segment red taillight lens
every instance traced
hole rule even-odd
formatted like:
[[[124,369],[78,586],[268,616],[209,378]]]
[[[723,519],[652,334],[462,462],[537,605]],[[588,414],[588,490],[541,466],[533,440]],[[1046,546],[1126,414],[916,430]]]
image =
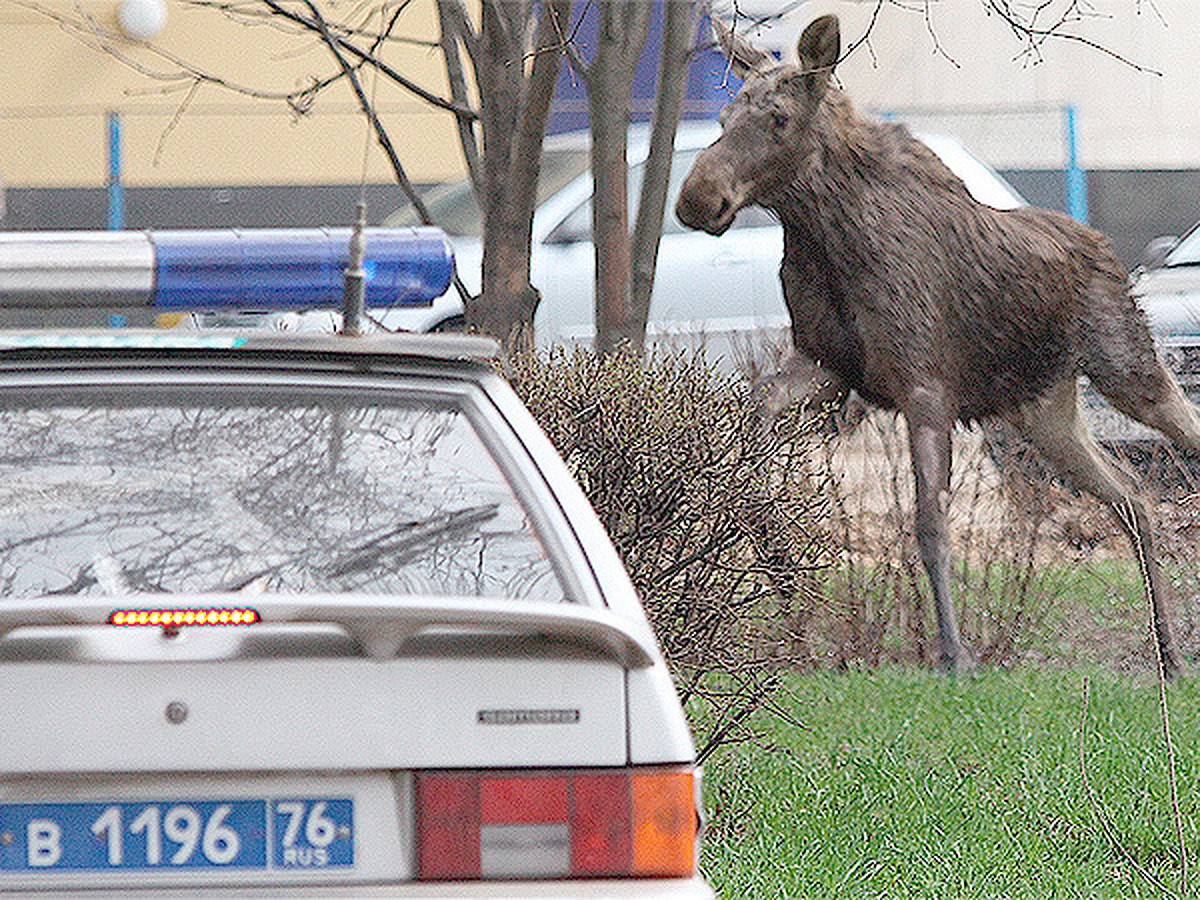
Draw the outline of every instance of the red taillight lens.
[[[633,849],[632,797],[632,777],[629,771],[579,774],[573,779],[575,800],[572,816],[571,843],[572,873],[581,876],[599,876],[632,874]]]
[[[478,877],[481,870],[481,845],[480,786],[478,778],[462,777],[422,777],[417,780],[417,833],[420,877],[427,879],[448,879]]]
[[[633,877],[689,877],[694,873],[699,822],[693,769],[649,767],[636,769],[520,773],[498,772],[423,772],[416,775],[417,861],[418,877],[423,880],[498,878]]]

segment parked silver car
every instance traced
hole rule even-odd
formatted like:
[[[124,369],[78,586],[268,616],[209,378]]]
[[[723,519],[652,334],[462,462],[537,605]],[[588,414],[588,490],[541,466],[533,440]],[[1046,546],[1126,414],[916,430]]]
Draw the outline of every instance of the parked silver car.
[[[0,890],[63,894],[462,897],[712,897],[696,870],[700,786],[690,734],[660,651],[620,560],[581,491],[528,412],[493,368],[494,342],[462,335],[373,335],[361,338],[259,331],[66,331],[0,332]]]
[[[781,228],[766,210],[756,207],[743,210],[729,231],[720,238],[684,228],[673,216],[674,200],[696,156],[721,133],[718,122],[683,122],[678,132],[648,328],[651,340],[705,344],[711,355],[743,355],[786,340],[788,318],[778,277],[783,241]],[[545,145],[538,205],[533,224],[532,279],[543,295],[534,324],[540,345],[591,341],[594,334],[594,246],[591,239],[592,220],[589,139],[585,132],[549,137]],[[479,289],[482,219],[469,182],[461,181],[438,188],[428,199],[433,218],[450,234],[461,276],[471,291]],[[1015,189],[950,135],[924,134],[920,137],[963,179],[976,198],[998,208],[1011,208],[1025,203]],[[427,309],[384,312],[379,319],[386,327],[420,331],[451,326],[463,315],[461,299],[452,289]],[[646,130],[635,129],[630,135],[630,186],[636,198],[649,148]],[[388,220],[391,225],[412,224],[414,214],[406,210]]]
[[[1197,225],[1182,238],[1177,240],[1155,265],[1139,269],[1135,276],[1133,290],[1149,317],[1152,330],[1159,336],[1170,339],[1192,338],[1191,343],[1200,343],[1200,225]]]

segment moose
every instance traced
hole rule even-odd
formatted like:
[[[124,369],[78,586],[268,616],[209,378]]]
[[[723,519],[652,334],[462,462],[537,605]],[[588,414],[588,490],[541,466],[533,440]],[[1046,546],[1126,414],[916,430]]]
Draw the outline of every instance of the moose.
[[[947,520],[953,426],[994,416],[1008,421],[1075,484],[1112,507],[1133,544],[1148,587],[1161,669],[1168,677],[1181,671],[1182,660],[1172,629],[1172,587],[1155,559],[1154,522],[1133,478],[1104,452],[1087,431],[1079,412],[1078,377],[1085,374],[1114,407],[1194,452],[1200,452],[1200,415],[1157,355],[1145,315],[1130,294],[1127,278],[1104,236],[1060,213],[1027,207],[1001,212],[974,201],[961,180],[901,125],[862,118],[831,75],[842,51],[838,19],[828,15],[812,21],[798,40],[798,64],[781,63],[716,21],[721,46],[744,84],[721,114],[722,135],[698,156],[683,185],[675,213],[687,227],[723,235],[740,209],[754,203],[774,212],[784,227],[784,250],[780,274],[799,365],[792,374],[806,379],[802,397],[840,403],[853,390],[871,405],[901,411],[906,423],[916,490],[915,534],[937,614],[942,669],[968,672],[975,664],[960,635],[951,593],[951,559]]]

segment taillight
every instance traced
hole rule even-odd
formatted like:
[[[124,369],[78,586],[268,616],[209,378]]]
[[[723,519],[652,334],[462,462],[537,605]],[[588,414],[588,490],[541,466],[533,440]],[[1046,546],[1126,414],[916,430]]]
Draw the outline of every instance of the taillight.
[[[695,869],[699,820],[696,775],[691,767],[650,767],[629,769],[519,772],[419,772],[415,780],[418,877],[423,880],[504,878],[690,877]]]

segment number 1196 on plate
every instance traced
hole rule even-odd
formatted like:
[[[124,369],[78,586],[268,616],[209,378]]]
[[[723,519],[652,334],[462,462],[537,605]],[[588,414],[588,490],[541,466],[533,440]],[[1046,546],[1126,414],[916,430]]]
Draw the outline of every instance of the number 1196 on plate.
[[[0,803],[0,871],[91,871],[141,869],[293,869],[346,868],[354,866],[353,802],[350,798],[215,799],[134,802]]]

